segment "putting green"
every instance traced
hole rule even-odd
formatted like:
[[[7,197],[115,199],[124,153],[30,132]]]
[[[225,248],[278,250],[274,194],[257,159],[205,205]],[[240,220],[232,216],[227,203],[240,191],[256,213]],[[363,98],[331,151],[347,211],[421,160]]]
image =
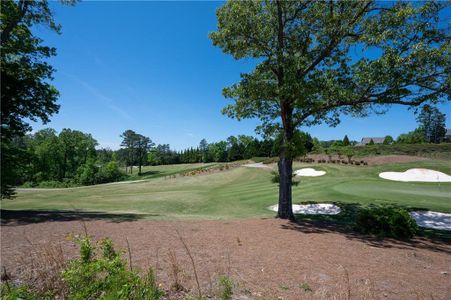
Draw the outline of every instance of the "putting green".
[[[232,169],[210,174],[205,174],[192,176],[166,177],[153,178],[143,182],[109,185],[101,185],[62,190],[31,190],[19,191],[16,199],[1,201],[2,209],[15,210],[71,210],[75,209],[108,213],[131,213],[138,214],[144,218],[161,219],[220,219],[262,217],[269,217],[275,214],[266,208],[277,203],[278,193],[277,185],[270,183],[271,175],[270,169],[237,167]],[[378,174],[383,171],[402,171],[415,167],[427,168],[451,174],[451,162],[443,161],[423,161],[414,163],[394,164],[373,167],[365,166],[354,166],[327,164],[295,164],[295,169],[309,167],[326,171],[326,175],[319,177],[301,177],[299,186],[293,188],[293,197],[294,203],[306,201],[359,203],[365,205],[375,203],[390,203],[408,207],[416,207],[442,212],[451,212],[451,183],[415,183],[393,182],[379,178]],[[161,166],[152,168],[161,175],[169,169],[174,171],[175,166]]]

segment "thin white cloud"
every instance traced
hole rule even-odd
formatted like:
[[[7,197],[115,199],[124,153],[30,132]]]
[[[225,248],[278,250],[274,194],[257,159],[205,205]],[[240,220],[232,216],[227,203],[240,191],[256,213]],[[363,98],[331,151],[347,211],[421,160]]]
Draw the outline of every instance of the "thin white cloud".
[[[181,129],[185,132],[186,136],[188,136],[192,138],[198,138],[197,135],[196,135],[190,131],[185,129]]]
[[[96,88],[88,83],[73,75],[65,74],[67,76],[73,80],[77,82],[90,92],[107,107],[119,115],[123,118],[128,120],[129,121],[134,121],[134,120],[126,111],[119,107],[114,104],[115,100],[109,97],[108,97],[103,94]]]

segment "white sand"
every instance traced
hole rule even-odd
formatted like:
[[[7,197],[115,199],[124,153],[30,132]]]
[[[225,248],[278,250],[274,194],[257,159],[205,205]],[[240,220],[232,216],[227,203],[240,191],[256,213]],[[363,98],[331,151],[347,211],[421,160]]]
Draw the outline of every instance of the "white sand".
[[[300,176],[313,177],[322,176],[326,174],[326,172],[324,171],[318,171],[312,168],[305,168],[297,170],[294,172],[296,176]]]
[[[415,211],[410,213],[415,220],[419,227],[423,227],[444,230],[451,230],[451,214],[437,212],[429,211]]]
[[[383,172],[379,174],[379,177],[389,180],[407,182],[451,182],[451,176],[441,172],[427,169],[416,168],[410,169],[404,172]]]
[[[310,204],[300,205],[294,204],[292,205],[293,213],[298,214],[316,214],[335,215],[339,213],[341,211],[339,207],[333,204]],[[270,205],[269,209],[276,212],[278,211],[278,204],[271,206]]]
[[[259,163],[257,163],[245,164],[241,166],[252,168],[267,168],[271,169],[272,168],[266,165],[261,162]]]

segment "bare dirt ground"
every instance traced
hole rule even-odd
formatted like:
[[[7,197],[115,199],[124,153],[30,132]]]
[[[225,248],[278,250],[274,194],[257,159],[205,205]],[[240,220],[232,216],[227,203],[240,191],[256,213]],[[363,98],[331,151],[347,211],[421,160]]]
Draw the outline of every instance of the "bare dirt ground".
[[[388,240],[382,241],[341,231],[336,228],[305,223],[298,224],[276,219],[254,219],[226,221],[135,221],[117,222],[101,220],[84,221],[87,232],[96,240],[110,236],[120,248],[127,249],[127,238],[131,249],[133,266],[145,269],[149,265],[157,268],[158,280],[167,290],[173,281],[169,254],[172,250],[182,271],[180,276],[182,285],[194,296],[196,291],[192,265],[176,231],[177,229],[193,255],[204,295],[213,294],[218,274],[229,274],[235,283],[234,292],[236,299],[429,299],[448,299],[451,294],[451,244],[420,239],[407,242]],[[81,221],[8,218],[2,216],[1,237],[1,263],[15,280],[20,279],[32,252],[50,245],[61,245],[66,257],[70,258],[77,254],[77,249],[67,237],[71,234],[82,234],[84,230]]]

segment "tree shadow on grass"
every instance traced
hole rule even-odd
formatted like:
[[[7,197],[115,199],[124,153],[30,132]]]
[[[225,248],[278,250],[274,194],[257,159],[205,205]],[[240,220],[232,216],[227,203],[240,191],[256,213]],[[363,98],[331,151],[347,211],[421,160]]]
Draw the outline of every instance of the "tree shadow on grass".
[[[141,172],[140,178],[141,177],[147,176],[152,177],[157,177],[162,176],[162,172],[160,171],[144,171],[146,172]],[[138,175],[137,172],[136,175]]]
[[[343,235],[350,240],[356,240],[363,242],[372,247],[385,248],[411,249],[416,248],[425,249],[438,252],[443,252],[451,254],[451,231],[421,228],[416,236],[410,240],[399,240],[391,238],[385,238],[369,235],[359,233],[356,229],[354,221],[357,213],[363,207],[359,204],[355,203],[350,204],[346,203],[333,203],[341,207],[342,212],[337,215],[297,215],[295,221],[282,225],[282,229],[295,230],[306,234],[317,233],[338,233]]]
[[[66,221],[79,221],[102,220],[118,223],[120,222],[135,221],[151,216],[160,216],[157,214],[144,214],[122,213],[110,213],[95,211],[60,210],[5,210],[0,210],[1,220],[1,225],[4,226],[25,225],[45,222]]]

